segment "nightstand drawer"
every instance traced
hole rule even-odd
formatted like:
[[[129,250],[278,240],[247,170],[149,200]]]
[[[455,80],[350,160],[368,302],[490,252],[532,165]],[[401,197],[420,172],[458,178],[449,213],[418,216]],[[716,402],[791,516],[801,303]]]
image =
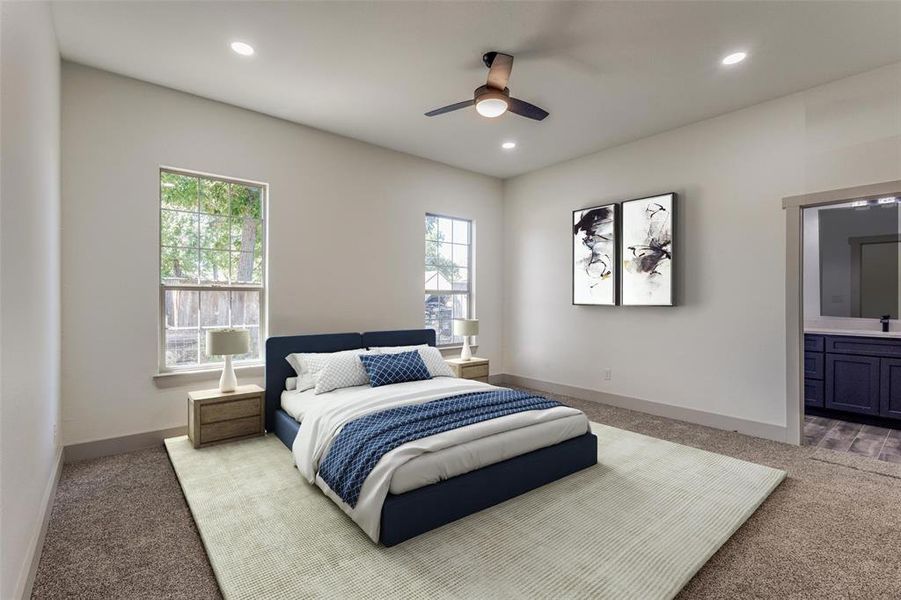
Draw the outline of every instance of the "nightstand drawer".
[[[460,369],[460,374],[461,378],[470,379],[485,377],[488,377],[489,367],[486,363],[479,365],[463,365]]]
[[[206,443],[231,438],[261,433],[261,420],[259,415],[253,415],[255,416],[213,423],[201,426],[200,431],[201,443]]]
[[[259,420],[261,398],[257,397],[245,399],[205,405],[201,406],[200,413],[200,421],[202,425],[245,417],[256,416]]]

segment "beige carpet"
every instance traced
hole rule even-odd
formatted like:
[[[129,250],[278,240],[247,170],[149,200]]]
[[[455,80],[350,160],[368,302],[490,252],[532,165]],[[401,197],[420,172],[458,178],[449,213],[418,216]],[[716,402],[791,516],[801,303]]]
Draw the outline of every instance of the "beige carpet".
[[[287,449],[273,436],[194,451],[185,437],[166,440],[166,446],[199,529],[221,589],[225,598],[400,597],[502,598],[546,596],[624,598],[672,598],[785,477],[782,471],[598,424],[591,425],[599,439],[599,465],[391,548],[376,546],[327,498],[299,478]]]

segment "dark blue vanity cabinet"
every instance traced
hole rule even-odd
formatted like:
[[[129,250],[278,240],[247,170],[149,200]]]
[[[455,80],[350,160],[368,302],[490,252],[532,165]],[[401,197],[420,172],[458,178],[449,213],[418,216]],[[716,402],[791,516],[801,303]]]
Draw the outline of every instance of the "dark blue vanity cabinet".
[[[878,416],[880,407],[880,358],[837,354],[826,354],[825,365],[825,408]]]
[[[805,339],[804,370],[805,374],[805,405],[813,407],[885,418],[901,419],[901,340],[897,339],[806,334]]]
[[[881,365],[880,414],[886,416],[901,419],[901,359],[891,358],[884,358]]]
[[[824,336],[805,335],[805,348],[803,365],[805,378],[804,385],[804,395],[805,405],[820,408],[824,408],[824,379],[825,369]]]
[[[804,393],[805,405],[821,408],[824,406],[824,382],[821,380],[816,380],[808,378],[805,378],[804,387]]]

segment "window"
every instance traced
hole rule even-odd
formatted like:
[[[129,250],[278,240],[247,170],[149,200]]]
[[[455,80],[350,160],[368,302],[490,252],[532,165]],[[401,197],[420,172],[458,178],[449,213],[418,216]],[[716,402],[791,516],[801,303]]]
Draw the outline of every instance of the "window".
[[[262,184],[205,176],[161,168],[160,176],[160,371],[196,368],[220,362],[222,357],[209,357],[205,350],[206,330],[229,327],[246,329],[250,331],[251,349],[246,355],[232,357],[238,362],[260,361],[265,325],[265,212],[267,187]]]
[[[473,312],[472,299],[472,221],[428,214],[425,218],[425,326],[436,331],[438,345],[462,344],[463,340],[452,333],[452,319],[471,318]]]

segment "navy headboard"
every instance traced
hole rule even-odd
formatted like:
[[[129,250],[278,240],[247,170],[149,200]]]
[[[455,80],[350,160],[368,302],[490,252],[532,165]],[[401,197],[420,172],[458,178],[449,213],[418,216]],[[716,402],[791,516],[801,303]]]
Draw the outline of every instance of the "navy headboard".
[[[338,334],[307,335],[271,337],[266,340],[265,390],[266,414],[266,431],[273,431],[275,411],[280,407],[281,392],[285,389],[285,380],[296,375],[293,369],[285,359],[291,353],[305,353],[334,352],[362,348],[362,336],[358,333],[342,333]]]
[[[363,347],[405,346],[426,344],[430,346],[435,346],[436,342],[436,335],[434,329],[415,329],[413,330],[405,330],[366,332],[362,334],[362,341]]]
[[[285,388],[285,380],[296,375],[293,369],[285,359],[291,353],[312,353],[333,352],[378,346],[435,345],[435,331],[431,329],[418,329],[416,330],[401,330],[360,333],[348,333],[271,337],[266,340],[265,391],[266,415],[266,431],[273,431],[275,413],[280,407],[281,393]]]

